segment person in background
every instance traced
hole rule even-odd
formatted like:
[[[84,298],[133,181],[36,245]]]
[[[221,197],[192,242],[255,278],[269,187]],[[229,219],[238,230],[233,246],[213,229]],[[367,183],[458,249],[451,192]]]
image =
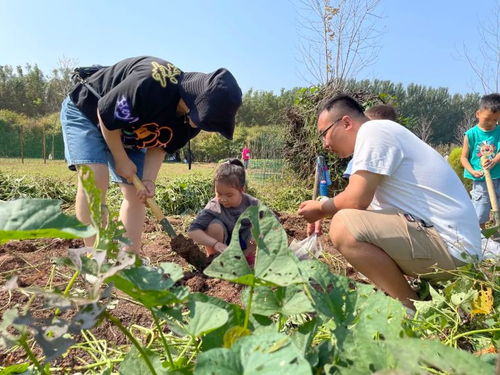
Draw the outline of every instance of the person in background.
[[[242,150],[241,157],[242,155],[243,164],[245,169],[248,169],[250,157],[250,150],[248,146],[249,145],[245,145]]]
[[[464,168],[464,177],[473,180],[473,184],[472,191],[470,192],[473,204],[481,227],[485,228],[486,223],[489,219],[491,205],[484,177],[483,168],[489,169],[497,197],[500,201],[500,165],[498,165],[500,158],[499,148],[500,144],[500,128],[498,124],[500,120],[500,94],[495,93],[481,97],[479,108],[476,112],[476,116],[478,123],[473,127],[465,132],[461,156],[460,161]],[[486,162],[482,166],[481,157],[486,157]]]
[[[97,187],[101,190],[103,203],[108,187],[110,173],[112,182],[117,182],[123,195],[120,216],[126,230],[126,236],[130,242],[128,250],[139,253],[145,216],[145,199],[153,196],[155,191],[155,181],[166,153],[174,153],[202,130],[218,132],[228,139],[232,139],[235,123],[235,115],[242,102],[242,93],[234,77],[228,70],[221,68],[212,73],[184,72],[170,62],[156,57],[143,56],[123,60],[111,66],[98,68],[84,77],[78,76],[78,81],[62,104],[61,118],[66,160],[70,169],[75,170],[85,164],[93,171]],[[76,216],[83,223],[90,224],[90,215],[87,199],[81,182],[79,180],[76,199]],[[136,174],[142,180],[147,190],[138,192],[131,183]],[[88,238],[84,240],[86,246],[92,246],[94,239]]]
[[[408,283],[404,275],[416,277],[442,279],[452,277],[446,270],[454,270],[480,256],[480,229],[475,217],[474,208],[458,176],[440,154],[400,124],[387,120],[370,120],[365,116],[362,106],[350,96],[340,95],[325,101],[320,108],[317,126],[318,133],[325,149],[343,158],[353,155],[352,174],[345,190],[331,199],[305,201],[299,206],[298,214],[311,223],[325,217],[332,217],[329,234],[336,248],[356,270],[362,273],[379,288],[400,301],[409,309],[414,309],[413,300],[419,299]],[[432,273],[434,265],[445,271],[438,273]]]
[[[207,203],[206,207],[199,213],[188,229],[188,236],[199,244],[205,246],[207,256],[211,256],[222,252],[226,249],[230,242],[235,225],[240,215],[250,206],[260,204],[257,199],[245,193],[246,177],[244,166],[239,159],[228,159],[217,167],[214,180],[215,197]],[[250,221],[246,219],[242,221],[242,223],[239,234],[240,245],[245,254],[249,263],[253,265],[255,258],[255,243],[251,240]]]
[[[370,120],[389,120],[397,122],[397,114],[395,109],[392,105],[382,104],[380,105],[375,105],[371,107],[365,111],[365,116]],[[352,158],[348,163],[345,170],[341,176],[345,179],[349,179],[351,174],[352,166]]]

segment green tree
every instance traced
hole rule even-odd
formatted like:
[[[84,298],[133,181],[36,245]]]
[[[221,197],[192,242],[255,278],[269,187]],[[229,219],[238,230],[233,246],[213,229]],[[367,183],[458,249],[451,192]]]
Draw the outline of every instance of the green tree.
[[[25,130],[29,125],[33,123],[28,117],[23,114],[18,113],[8,110],[0,110],[0,121],[15,127],[17,131],[18,135],[19,147],[19,155],[23,164],[24,162],[24,136]]]

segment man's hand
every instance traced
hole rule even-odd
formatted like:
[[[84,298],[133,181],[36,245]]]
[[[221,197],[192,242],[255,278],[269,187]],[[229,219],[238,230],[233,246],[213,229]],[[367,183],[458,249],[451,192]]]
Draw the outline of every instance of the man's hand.
[[[144,203],[146,203],[146,200],[153,197],[155,193],[155,183],[151,180],[142,180],[145,190],[137,190],[137,195],[138,199]]]
[[[310,200],[301,203],[299,209],[297,213],[310,223],[316,222],[317,221],[325,216],[322,210],[322,202],[314,200]]]
[[[317,234],[318,236],[322,235],[322,220],[319,220],[313,223],[308,223],[307,226],[307,236],[311,236],[313,234]]]
[[[117,174],[124,178],[130,183],[132,182],[133,177],[137,172],[137,168],[135,164],[127,157],[119,160],[115,160],[115,167]]]

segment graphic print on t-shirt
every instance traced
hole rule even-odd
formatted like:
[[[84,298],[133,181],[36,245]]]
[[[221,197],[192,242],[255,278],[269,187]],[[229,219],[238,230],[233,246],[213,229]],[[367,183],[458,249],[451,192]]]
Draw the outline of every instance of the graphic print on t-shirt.
[[[139,117],[134,117],[133,118],[131,109],[126,97],[123,94],[117,101],[115,105],[115,109],[114,116],[117,119],[131,123],[133,123],[139,120]]]
[[[495,156],[496,152],[496,146],[493,144],[488,140],[484,140],[477,145],[477,155],[480,159],[482,156],[486,156],[488,159],[492,159]]]
[[[138,129],[132,131],[130,130],[122,130],[123,138],[123,144],[137,148],[143,148],[166,147],[172,139],[173,135],[173,129],[167,126],[160,126],[156,123],[149,123],[140,126]]]
[[[177,67],[172,64],[162,65],[157,62],[153,61],[152,63],[152,78],[159,82],[164,89],[168,84],[167,80],[174,84],[178,83],[177,77],[181,72]]]

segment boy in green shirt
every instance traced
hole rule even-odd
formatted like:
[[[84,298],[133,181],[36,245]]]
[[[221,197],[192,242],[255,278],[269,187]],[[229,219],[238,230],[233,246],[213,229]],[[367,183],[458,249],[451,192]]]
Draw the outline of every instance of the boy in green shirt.
[[[483,167],[490,170],[498,201],[500,198],[500,166],[496,164],[500,161],[499,145],[500,147],[500,128],[498,124],[500,120],[500,94],[494,93],[482,97],[480,101],[480,106],[476,113],[478,124],[467,131],[465,133],[461,157],[461,162],[464,168],[464,177],[473,180],[473,187],[471,193],[472,201],[479,219],[480,227],[484,228],[489,216],[491,205],[483,173]],[[487,161],[481,166],[481,156],[487,156]]]

